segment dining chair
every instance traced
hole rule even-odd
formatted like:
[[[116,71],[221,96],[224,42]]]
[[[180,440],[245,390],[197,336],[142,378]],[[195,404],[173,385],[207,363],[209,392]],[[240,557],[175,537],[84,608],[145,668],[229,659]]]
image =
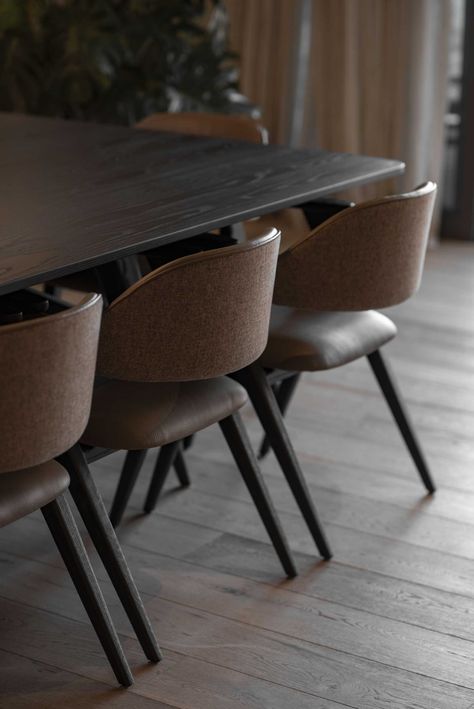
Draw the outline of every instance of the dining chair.
[[[79,306],[52,315],[0,326],[0,438],[2,442],[0,453],[0,528],[5,526],[37,510],[41,511],[119,683],[127,687],[134,681],[65,496],[70,482],[66,469],[53,459],[74,445],[86,427],[91,401],[102,305],[100,296],[94,295],[86,298]]]
[[[420,285],[436,191],[436,184],[428,182],[411,192],[370,201],[343,209],[289,247],[280,251],[267,347],[259,360],[234,375],[245,387],[266,434],[260,449],[260,458],[272,447],[320,551],[322,545],[312,524],[311,499],[282,419],[302,372],[329,370],[366,356],[427,491],[433,494],[435,485],[414,430],[380,348],[395,337],[397,330],[391,319],[373,309],[392,306],[407,300]],[[169,473],[169,467],[159,472],[164,480]]]
[[[397,334],[397,327],[388,317],[375,310],[398,304],[408,299],[420,285],[437,185],[427,182],[411,192],[368,201],[341,212],[324,223],[279,256],[268,344],[259,362],[271,383],[278,386],[277,399],[282,410],[286,410],[301,373],[323,371],[342,366],[362,357],[367,359],[428,493],[435,492],[435,485],[414,430],[392,376],[380,350]],[[261,443],[260,458],[266,453],[271,442],[268,437]]]
[[[237,114],[224,114],[204,112],[158,112],[147,116],[136,123],[134,128],[195,135],[203,137],[220,138],[232,140],[242,140],[254,143],[268,143],[268,132],[259,121],[247,115]]]
[[[127,450],[133,461],[122,470],[110,516],[115,527],[120,521],[139,473],[141,458],[148,449],[160,447],[158,467],[165,461],[171,462],[181,440],[218,422],[287,575],[292,578],[296,571],[287,542],[272,504],[238,411],[247,401],[246,392],[239,384],[225,376],[256,360],[262,353],[266,345],[280,233],[274,229],[254,242],[193,254],[169,263],[147,275],[112,302],[104,312],[98,356],[98,374],[105,379],[95,388],[90,419],[81,441],[92,449]],[[154,475],[145,503],[145,511],[150,512],[155,506],[162,484],[159,476]]]
[[[281,414],[272,392],[260,375],[258,367],[251,365],[240,372],[240,381],[247,388],[262,424],[273,438],[276,452],[283,472],[321,555],[325,559],[331,559],[330,547],[321,526],[300,466],[285,428]],[[344,208],[352,206],[351,202],[327,199],[306,202],[298,208],[286,209],[245,222],[244,227],[245,241],[252,241],[267,229],[275,227],[281,231],[280,252],[285,250],[309,233],[310,229]],[[234,116],[201,113],[187,114],[168,114],[162,113],[146,117],[137,127],[152,130],[168,130],[227,139],[238,137],[256,142],[267,142],[267,136],[262,134],[260,127],[251,119],[240,117],[237,123]],[[214,248],[225,243],[226,237],[219,242],[213,234],[200,238],[193,238],[150,251],[145,254],[153,268],[185,254]],[[154,480],[160,480],[160,490],[172,464],[182,487],[189,486],[190,480],[182,450],[193,437],[188,437],[185,442],[176,446],[172,456],[160,455],[155,466]],[[143,463],[147,451],[142,451],[138,454],[131,452],[127,455],[124,465],[124,475],[136,474]],[[237,135],[236,125],[245,125],[246,130]]]

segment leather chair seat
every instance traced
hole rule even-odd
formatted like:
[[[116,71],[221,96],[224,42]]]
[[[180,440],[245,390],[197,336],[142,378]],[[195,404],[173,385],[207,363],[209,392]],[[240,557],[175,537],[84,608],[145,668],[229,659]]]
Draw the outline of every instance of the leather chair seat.
[[[84,293],[101,292],[101,286],[98,280],[94,269],[86,269],[86,270],[79,272],[56,278],[48,284],[59,288],[71,290],[76,290]]]
[[[0,528],[13,522],[48,504],[55,499],[69,487],[69,476],[66,470],[56,461],[50,461],[34,467],[0,474]]]
[[[91,417],[81,442],[88,445],[114,449],[141,450],[162,446],[193,434],[227,417],[242,407],[247,401],[246,391],[238,384],[225,376],[214,379],[176,383],[148,383],[112,380],[107,380],[97,386],[94,392]]]
[[[248,241],[254,240],[260,237],[262,233],[272,228],[277,228],[281,233],[280,247],[279,252],[283,253],[290,248],[304,239],[310,231],[308,222],[302,209],[298,208],[287,208],[251,220],[247,220],[244,224],[245,236]]]
[[[378,312],[372,310],[360,312],[321,312],[301,310],[283,306],[273,306],[268,344],[259,361],[264,367],[292,371],[321,371],[341,366],[373,352],[395,337],[397,330],[395,325],[390,319]]]

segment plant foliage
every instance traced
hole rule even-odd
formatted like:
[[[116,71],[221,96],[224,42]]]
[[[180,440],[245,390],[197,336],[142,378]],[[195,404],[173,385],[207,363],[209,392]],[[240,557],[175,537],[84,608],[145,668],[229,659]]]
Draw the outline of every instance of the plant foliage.
[[[227,50],[227,15],[221,0],[0,0],[0,110],[129,124],[154,111],[177,110],[230,110],[230,92],[237,87],[234,55]]]

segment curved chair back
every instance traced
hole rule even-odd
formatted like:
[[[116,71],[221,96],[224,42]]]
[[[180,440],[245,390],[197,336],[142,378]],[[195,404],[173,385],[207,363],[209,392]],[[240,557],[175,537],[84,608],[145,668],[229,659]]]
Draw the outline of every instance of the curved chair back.
[[[256,241],[189,255],[166,264],[147,275],[127,290],[105,310],[102,323],[97,372],[109,378],[136,381],[180,381],[205,379],[233,372],[256,360],[266,347],[273,288],[281,232],[273,229]]]
[[[86,426],[89,417],[96,360],[102,305],[100,296],[94,294],[88,297],[78,306],[53,315],[0,327],[0,473],[13,471],[41,464],[63,453],[79,440]]]
[[[411,192],[369,201],[344,210],[322,224],[280,256],[275,284],[274,303],[303,309],[341,311],[359,311],[390,306],[404,301],[416,291],[420,284],[437,186],[430,181]]]
[[[136,128],[188,134],[217,138],[243,140],[255,143],[268,143],[268,133],[260,124],[249,116],[228,114],[219,114],[200,112],[184,112],[180,113],[156,113],[146,117],[136,124]]]

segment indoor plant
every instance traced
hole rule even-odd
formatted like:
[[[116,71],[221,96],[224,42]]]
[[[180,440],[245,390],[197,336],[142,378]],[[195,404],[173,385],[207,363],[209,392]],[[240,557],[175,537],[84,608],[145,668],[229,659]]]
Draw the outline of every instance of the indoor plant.
[[[21,0],[0,0],[0,110],[15,111],[68,118],[131,124],[149,113],[166,110],[232,110],[232,93],[238,87],[235,57],[227,48],[227,14],[221,0]]]

